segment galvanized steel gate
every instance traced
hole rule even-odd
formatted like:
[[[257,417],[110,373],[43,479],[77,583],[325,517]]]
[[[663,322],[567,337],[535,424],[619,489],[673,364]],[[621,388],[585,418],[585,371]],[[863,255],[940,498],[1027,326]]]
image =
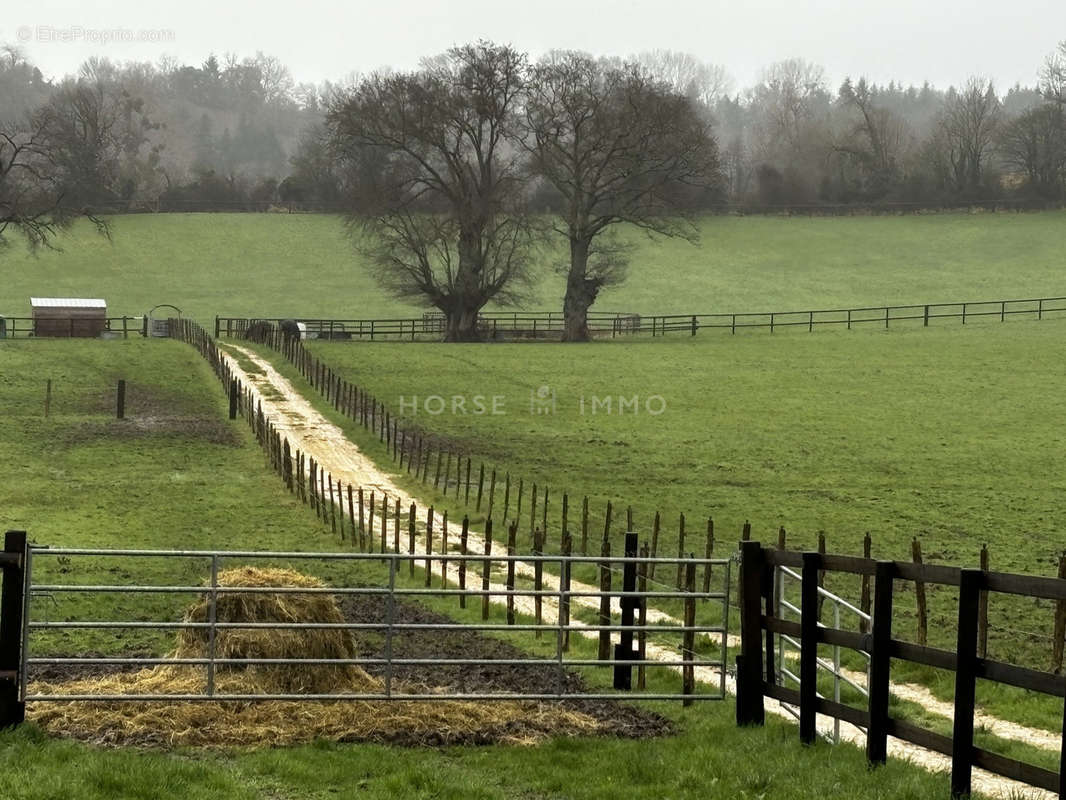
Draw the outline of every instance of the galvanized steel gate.
[[[18,702],[112,701],[387,700],[505,700],[626,699],[700,701],[724,699],[731,560],[727,559],[610,557],[546,555],[401,554],[153,550],[29,547],[22,545],[20,576],[4,582],[4,601],[20,600],[20,620],[8,622],[8,605],[4,617],[10,658],[11,623],[19,626],[15,668]],[[224,659],[215,652],[216,633],[237,628],[283,630],[341,629],[384,636],[384,653],[376,657],[341,659],[301,658]],[[371,595],[385,603],[385,620],[378,622],[233,622],[216,619],[216,599],[225,594],[264,592],[282,594]],[[376,692],[307,694],[218,692],[215,679],[220,668],[253,665],[354,665],[370,668],[383,676],[382,690]],[[206,679],[203,692],[179,694],[88,694],[35,688],[33,671],[45,668],[151,667],[164,664],[203,667]],[[488,632],[521,632],[556,640],[551,657],[502,659],[470,658],[397,658],[391,650],[394,637],[417,630],[452,630]],[[493,664],[541,667],[559,676],[555,692],[436,692],[396,686],[395,667],[450,665],[484,666]],[[57,634],[75,636],[89,632],[176,632],[189,629],[206,630],[207,652],[195,658],[60,654],[40,640]],[[541,623],[530,622],[528,610],[509,615],[508,624],[489,620],[441,624],[397,621],[394,612],[397,600],[450,596],[514,603],[530,600],[543,608]],[[162,595],[205,599],[209,604],[208,620],[136,619],[130,614],[83,618],[60,613],[61,619],[49,619],[63,597],[96,597],[103,606],[108,598],[149,598]],[[326,588],[219,585],[219,572],[227,567],[259,564],[288,565],[313,563],[332,572]],[[567,691],[567,670],[604,666],[614,670],[614,687],[630,690],[632,668],[680,673],[677,690],[660,687],[652,691]],[[682,591],[669,584],[647,585],[639,592],[634,581],[640,564],[685,565],[691,576],[697,566],[717,576],[715,591],[698,591],[691,581]],[[623,575],[623,590],[605,591],[570,580],[575,567],[606,564]],[[609,659],[571,657],[567,644],[571,634],[598,638],[603,631],[612,636],[613,652]],[[386,585],[352,585],[342,579],[345,568],[376,561],[388,570]],[[136,564],[168,562],[161,574],[204,576],[202,582],[146,583],[136,581]],[[457,571],[438,587],[416,587],[407,578],[415,566]],[[128,575],[128,580],[112,583],[59,580],[55,577],[87,569]],[[546,589],[515,586],[514,569],[539,566]],[[650,608],[655,601],[681,601],[683,620]],[[604,597],[619,600],[609,619],[598,616],[596,608]],[[507,570],[509,586],[502,586],[491,569]],[[715,653],[713,658],[697,655],[699,651]]]

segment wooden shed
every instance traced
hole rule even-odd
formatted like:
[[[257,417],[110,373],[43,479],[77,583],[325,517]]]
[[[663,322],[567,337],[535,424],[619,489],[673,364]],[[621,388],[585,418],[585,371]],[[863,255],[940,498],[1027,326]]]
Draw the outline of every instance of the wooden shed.
[[[31,297],[31,305],[35,337],[73,337],[96,338],[107,328],[107,308],[106,301],[102,299],[70,298],[45,298]]]

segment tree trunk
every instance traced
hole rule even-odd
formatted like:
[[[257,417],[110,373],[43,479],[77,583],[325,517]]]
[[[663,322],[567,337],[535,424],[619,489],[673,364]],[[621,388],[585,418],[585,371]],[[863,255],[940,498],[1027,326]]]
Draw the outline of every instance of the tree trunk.
[[[588,310],[594,303],[600,287],[600,281],[586,277],[590,242],[586,239],[571,238],[571,261],[564,300],[564,327],[562,342],[586,342],[591,340],[588,324]]]
[[[482,340],[477,326],[478,316],[478,309],[474,308],[461,307],[449,309],[445,312],[446,320],[445,342],[477,342]]]

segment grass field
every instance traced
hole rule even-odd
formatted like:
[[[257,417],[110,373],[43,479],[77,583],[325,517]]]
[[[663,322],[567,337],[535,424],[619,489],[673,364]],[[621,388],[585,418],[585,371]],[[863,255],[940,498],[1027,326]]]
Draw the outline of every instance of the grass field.
[[[811,547],[824,529],[832,552],[858,552],[864,531],[871,531],[875,557],[907,558],[912,535],[921,537],[927,561],[972,565],[987,542],[995,569],[1052,574],[1066,529],[1063,507],[1064,320],[808,334],[680,337],[563,348],[559,345],[469,346],[313,343],[314,352],[397,409],[430,396],[502,396],[502,415],[417,414],[416,422],[487,464],[571,494],[571,520],[581,494],[591,496],[594,519],[614,500],[617,521],[632,504],[637,529],[646,531],[656,508],[664,513],[663,549],[676,548],[676,513],[684,511],[699,551],[705,517],[713,514],[724,554],[747,519],[764,542],[784,524],[794,547]],[[179,547],[329,548],[336,544],[275,482],[244,427],[225,422],[222,394],[193,349],[168,342],[0,342],[0,390],[6,422],[0,429],[0,528],[28,528],[38,541],[61,544]],[[868,776],[855,749],[798,748],[793,725],[772,722],[765,731],[736,731],[725,705],[667,714],[684,724],[680,736],[650,743],[567,739],[533,750],[499,747],[421,751],[332,744],[254,753],[150,753],[104,750],[48,740],[31,728],[0,740],[0,794],[28,798],[69,796],[71,784],[85,797],[261,797],[298,799],[340,795],[502,798],[623,797],[635,787],[651,797],[932,797],[945,783],[897,765]],[[600,307],[642,312],[743,311],[1064,294],[1061,253],[1066,213],[819,219],[725,218],[704,221],[702,246],[638,239],[630,283],[602,295]],[[363,317],[421,313],[382,295],[354,254],[337,218],[293,215],[160,215],[117,218],[111,243],[78,226],[62,243],[65,252],[28,256],[12,248],[0,256],[0,314],[26,314],[30,295],[106,296],[113,313],[141,313],[156,302],[172,302],[206,323],[215,313]],[[1005,604],[992,597],[990,655],[1047,668],[1052,611],[1048,604]],[[1063,707],[981,683],[979,701],[1003,717],[1055,731]],[[954,644],[953,593],[930,594],[932,643]],[[547,256],[527,307],[557,308],[562,285]],[[953,684],[943,672],[894,669],[894,677],[921,680],[949,701]],[[114,380],[129,379],[132,425],[111,421]],[[664,413],[618,413],[618,398],[661,396]],[[530,415],[530,394],[543,385],[556,393],[555,414]],[[896,605],[903,638],[913,631],[913,613],[905,596]],[[387,463],[377,441],[349,425],[351,438]],[[43,419],[44,380],[55,382],[51,417]],[[610,396],[615,412],[591,414],[592,400]],[[164,643],[147,637],[138,645],[157,650]],[[856,597],[857,585],[832,587]],[[77,637],[60,644],[89,647]]]
[[[647,535],[655,510],[663,511],[665,552],[675,552],[677,513],[687,514],[692,550],[702,548],[704,519],[713,515],[719,540],[727,548],[750,519],[755,537],[773,543],[782,524],[793,547],[813,548],[819,531],[825,531],[831,552],[861,553],[863,534],[872,533],[875,557],[909,559],[911,537],[920,537],[927,561],[975,566],[981,545],[987,543],[995,569],[1054,575],[1066,525],[1060,455],[1066,436],[1056,423],[1066,412],[1066,381],[1059,366],[1066,319],[1053,321],[905,330],[686,338],[561,349],[558,345],[478,346],[311,344],[315,353],[373,393],[455,447],[512,476],[570,493],[572,509],[588,494],[598,526],[607,500],[614,502],[617,520],[632,505],[637,529]],[[1050,658],[1052,621],[1051,606],[1022,607],[992,599],[991,654],[1045,668]],[[931,631],[949,645],[955,611],[953,592],[931,591]],[[530,394],[545,384],[555,392],[557,410],[551,415],[530,414]],[[469,413],[477,395],[500,398],[500,415]],[[618,413],[618,398],[661,396],[652,402],[654,416],[642,402],[637,412]],[[444,396],[446,413],[426,413],[426,396]],[[592,412],[592,398],[613,397],[613,413]],[[465,398],[468,413],[451,413],[451,397]],[[857,586],[841,588],[856,597]]]
[[[35,541],[57,545],[327,549],[339,546],[264,468],[261,453],[242,424],[226,422],[223,398],[207,366],[192,349],[170,341],[7,343],[0,345],[0,393],[4,400],[5,423],[0,429],[0,461],[6,468],[0,488],[0,528],[27,528]],[[607,798],[650,797],[927,798],[944,791],[945,780],[897,762],[870,774],[860,751],[850,746],[802,748],[797,742],[794,726],[773,720],[762,730],[736,730],[730,704],[701,704],[688,710],[663,705],[660,710],[680,725],[678,735],[658,740],[560,739],[541,746],[421,749],[333,743],[255,751],[172,751],[102,748],[48,738],[31,725],[0,736],[0,796],[30,800],[61,798],[257,798],[309,800],[332,796],[470,798]],[[128,421],[112,420],[113,385],[120,376],[130,381]],[[44,417],[44,381],[53,379],[54,396],[48,419]],[[139,612],[152,617],[155,607],[142,607]]]
[[[741,312],[1063,295],[1062,252],[1066,211],[1030,214],[964,214],[894,217],[816,218],[719,217],[702,221],[700,246],[674,240],[651,241],[635,232],[629,282],[603,292],[597,308],[650,313]],[[205,323],[215,315],[361,318],[418,315],[423,310],[389,298],[375,285],[346,237],[339,217],[316,215],[218,214],[125,215],[114,219],[111,242],[81,224],[58,240],[63,252],[42,252],[34,258],[13,245],[0,258],[0,315],[27,316],[30,296],[88,296],[108,299],[113,314],[139,314],[158,303],[173,303]],[[560,309],[564,281],[552,268],[563,261],[560,253],[542,252],[525,308]]]

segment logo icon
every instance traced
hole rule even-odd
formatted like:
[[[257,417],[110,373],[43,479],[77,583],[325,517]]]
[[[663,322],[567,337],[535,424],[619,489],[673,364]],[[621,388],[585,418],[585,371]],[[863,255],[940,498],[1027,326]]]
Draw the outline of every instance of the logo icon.
[[[556,409],[556,393],[549,385],[543,385],[538,388],[530,392],[530,414],[535,415],[550,415],[555,413]]]

